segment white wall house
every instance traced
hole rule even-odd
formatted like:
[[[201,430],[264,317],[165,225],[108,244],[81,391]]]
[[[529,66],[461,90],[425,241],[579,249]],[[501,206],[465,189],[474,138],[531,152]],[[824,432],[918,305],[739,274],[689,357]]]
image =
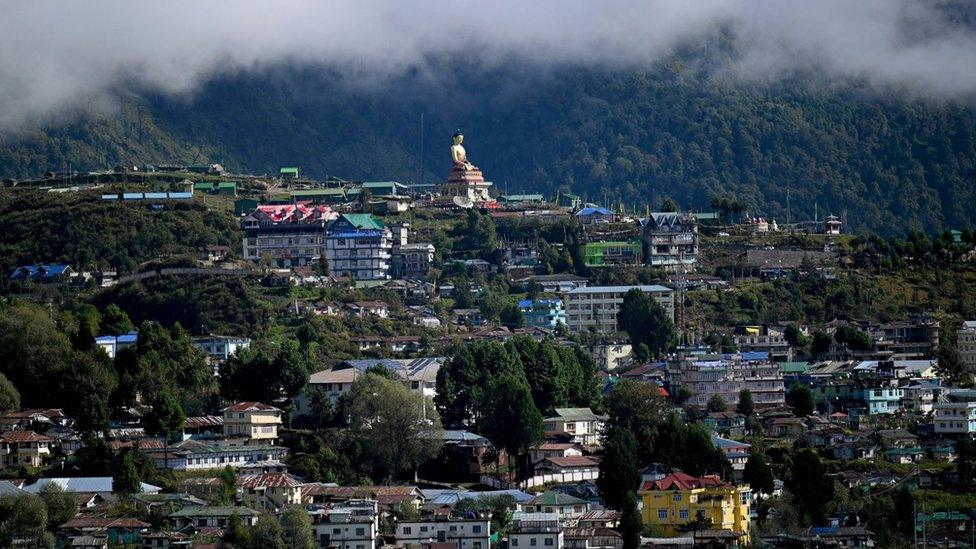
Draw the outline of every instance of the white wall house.
[[[490,520],[478,518],[472,519],[449,518],[444,520],[410,521],[402,521],[397,523],[396,530],[396,545],[412,549],[418,549],[425,543],[441,543],[448,542],[457,544],[458,549],[490,549]]]

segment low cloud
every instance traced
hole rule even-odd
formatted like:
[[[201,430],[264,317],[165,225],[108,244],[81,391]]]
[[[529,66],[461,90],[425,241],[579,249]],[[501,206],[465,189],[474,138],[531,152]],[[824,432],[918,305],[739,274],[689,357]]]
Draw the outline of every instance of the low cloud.
[[[475,2],[467,0],[407,2],[388,0],[353,2],[286,0],[282,1],[176,0],[148,2],[125,0],[88,0],[84,2],[0,0],[0,127],[8,128],[69,109],[97,106],[116,84],[133,81],[171,93],[185,93],[217,71],[259,69],[285,62],[325,64],[363,74],[394,75],[406,70],[424,70],[427,58],[463,54],[477,67],[514,59],[546,64],[622,67],[654,63],[683,45],[730,31],[736,54],[730,73],[751,80],[771,79],[809,69],[828,79],[853,77],[877,86],[941,97],[973,97],[976,93],[976,35],[971,24],[973,8],[938,0],[694,0],[560,0]]]

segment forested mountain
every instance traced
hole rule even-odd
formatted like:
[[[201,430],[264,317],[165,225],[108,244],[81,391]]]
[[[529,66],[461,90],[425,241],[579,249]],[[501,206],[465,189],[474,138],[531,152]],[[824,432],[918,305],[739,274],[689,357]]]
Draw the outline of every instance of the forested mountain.
[[[115,108],[98,116],[70,117],[0,137],[0,174],[17,178],[71,165],[76,169],[99,169],[119,163],[218,161],[236,172],[273,173],[282,165],[299,165],[308,176],[434,182],[447,175],[449,137],[456,127],[464,130],[470,158],[504,191],[575,192],[597,202],[609,201],[631,210],[672,197],[681,205],[707,210],[714,196],[728,196],[741,202],[749,214],[797,221],[832,212],[845,218],[847,229],[902,234],[911,229],[931,231],[974,225],[976,213],[976,118],[972,106],[961,101],[913,98],[851,84],[830,87],[797,79],[762,85],[728,81],[675,59],[652,70],[593,71],[578,68],[544,69],[516,64],[502,68],[468,68],[455,62],[438,70],[393,78],[352,76],[321,68],[293,66],[213,77],[191,97],[169,97],[145,90],[118,90]],[[424,113],[423,167],[421,163],[420,115]]]

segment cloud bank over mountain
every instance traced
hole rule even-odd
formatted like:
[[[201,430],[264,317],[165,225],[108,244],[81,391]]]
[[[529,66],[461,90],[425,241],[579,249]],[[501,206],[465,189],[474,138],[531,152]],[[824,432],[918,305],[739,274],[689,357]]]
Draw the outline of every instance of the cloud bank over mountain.
[[[802,70],[830,79],[857,78],[876,86],[922,95],[970,98],[976,96],[976,40],[974,8],[943,0],[816,0],[640,0],[440,1],[406,2],[391,0],[344,2],[299,0],[269,1],[200,1],[135,2],[123,0],[90,0],[83,2],[0,0],[0,128],[15,128],[26,121],[50,117],[66,109],[97,108],[116,84],[133,82],[176,94],[191,91],[201,80],[221,71],[258,70],[279,63],[316,63],[361,75],[382,76],[427,69],[430,58],[460,56],[478,67],[515,60],[536,64],[629,67],[652,64],[682,47],[727,32],[735,51],[732,64],[719,70],[739,78],[764,81]]]

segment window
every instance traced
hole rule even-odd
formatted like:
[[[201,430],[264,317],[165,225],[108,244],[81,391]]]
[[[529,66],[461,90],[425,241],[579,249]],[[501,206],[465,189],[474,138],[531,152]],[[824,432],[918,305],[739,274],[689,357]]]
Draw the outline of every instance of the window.
[[[662,519],[667,519],[667,510],[659,510],[658,513],[658,518],[664,520]]]
[[[412,527],[404,527],[403,529],[403,533],[406,535],[410,535],[412,532]],[[425,527],[420,530],[422,531],[426,530],[426,527]]]
[[[544,545],[547,546],[552,546],[554,540],[551,538],[546,538],[544,541]]]
[[[517,537],[513,537],[511,540],[511,546],[516,547],[518,546],[518,539]]]
[[[473,525],[472,529],[473,533],[480,533],[481,531],[481,525]]]
[[[683,509],[679,511],[679,518],[684,519],[688,519],[689,517],[689,510],[685,509]]]
[[[682,497],[681,493],[679,492],[675,492],[672,497],[673,501],[677,502],[680,501],[681,501]]]
[[[535,538],[531,538],[530,541],[530,546],[537,546],[537,539]]]
[[[360,528],[356,528],[356,534],[357,536],[361,536],[365,535],[365,529],[362,527],[358,527]]]
[[[338,528],[334,528],[333,530],[333,534],[335,535],[339,535],[341,532],[342,531]]]

